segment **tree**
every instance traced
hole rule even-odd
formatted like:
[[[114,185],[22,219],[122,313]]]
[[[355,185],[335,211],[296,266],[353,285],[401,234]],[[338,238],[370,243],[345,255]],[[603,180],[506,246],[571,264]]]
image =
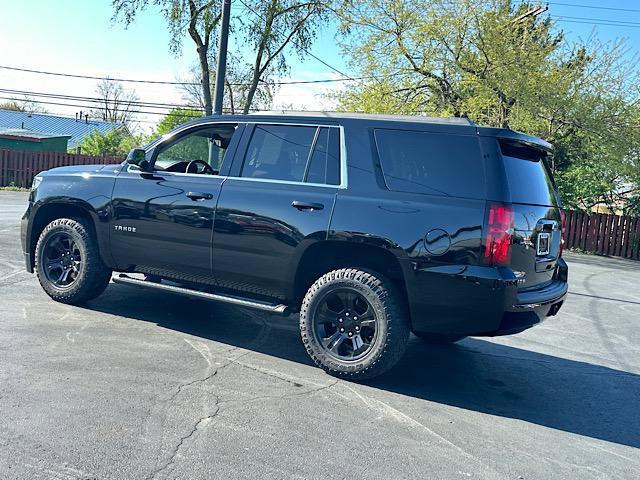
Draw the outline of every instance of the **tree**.
[[[290,46],[301,58],[305,55],[314,39],[317,26],[329,16],[331,0],[238,0],[238,7],[232,9],[230,32],[234,32],[238,51],[255,52],[245,61],[238,55],[238,66],[229,59],[227,75],[230,80],[234,74],[241,78],[240,82],[233,80],[224,83],[228,110],[237,110],[236,105],[241,104],[243,113],[249,113],[255,99],[258,104],[270,99],[272,86],[265,88],[271,75],[285,73],[287,69],[285,53]],[[170,51],[176,55],[180,53],[185,29],[195,44],[199,62],[200,93],[195,98],[201,99],[206,116],[212,114],[212,91],[211,86],[212,74],[210,66],[215,64],[215,52],[210,48],[220,21],[221,0],[116,0],[112,0],[114,19],[121,20],[127,25],[134,21],[136,15],[152,3],[159,7],[168,23],[171,36]],[[187,87],[189,96],[193,98],[194,88]]]
[[[204,100],[205,115],[212,115],[212,101],[210,81],[209,50],[214,33],[220,20],[220,0],[154,0],[153,3],[160,8],[167,22],[171,36],[169,48],[174,55],[179,55],[182,48],[182,38],[186,30],[196,46],[200,67],[202,95]],[[128,27],[134,20],[136,15],[150,4],[150,0],[111,0],[114,12],[113,16],[114,20],[121,19]]]
[[[96,130],[86,137],[80,147],[81,153],[88,155],[101,156],[107,155],[112,156],[124,156],[132,149],[146,143],[146,138],[142,136],[132,136],[125,128],[120,127],[103,134]]]
[[[174,108],[165,116],[162,119],[158,124],[154,136],[160,136],[167,133],[177,126],[181,124],[202,116],[201,110],[180,108]]]
[[[46,109],[44,108],[35,101],[30,99],[28,96],[23,99],[13,98],[13,99],[0,103],[0,110],[5,110],[22,112],[31,113],[47,113]]]
[[[264,80],[265,75],[277,73],[283,73],[288,70],[284,50],[291,45],[300,58],[305,57],[315,37],[317,25],[328,18],[330,2],[318,0],[308,1],[274,0],[244,0],[240,2],[247,11],[243,18],[240,34],[255,53],[252,63],[249,83],[244,104],[243,113],[248,113],[251,107],[260,82]]]
[[[245,62],[234,54],[229,53],[226,73],[223,103],[223,111],[228,113],[235,114],[243,111],[247,105],[248,93],[251,84],[246,81],[251,75],[251,65]],[[270,78],[266,72],[258,85],[248,109],[269,109],[276,87],[270,83]],[[196,105],[204,110],[204,100],[201,87],[192,80],[197,77],[197,72],[193,72],[191,81],[187,81],[181,87],[183,91],[183,99],[191,105]],[[211,71],[210,76],[213,82],[216,77],[216,71]],[[215,65],[216,61],[213,55],[209,62],[210,65]]]
[[[638,153],[640,146],[638,72],[635,63],[626,58],[624,42],[602,45],[594,38],[570,46],[548,15],[515,20],[531,7],[527,3],[514,5],[508,0],[456,0],[370,0],[359,2],[346,2],[338,9],[344,41],[343,48],[359,75],[370,79],[336,94],[342,110],[467,117],[483,125],[514,129],[545,138],[556,145],[556,154],[550,166],[554,170],[562,197],[567,207],[587,209],[601,201],[612,207],[621,193],[639,186]]]
[[[136,112],[136,104],[139,100],[137,93],[132,90],[127,90],[122,87],[121,83],[111,80],[101,80],[97,85],[96,90],[99,100],[99,106],[92,110],[92,115],[103,120],[125,125],[130,128],[130,124]]]

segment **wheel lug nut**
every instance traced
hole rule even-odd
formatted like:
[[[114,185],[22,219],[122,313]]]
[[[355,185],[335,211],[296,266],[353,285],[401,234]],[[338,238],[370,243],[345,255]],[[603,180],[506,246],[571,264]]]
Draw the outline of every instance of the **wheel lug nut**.
[[[346,316],[349,316],[350,315],[348,311],[346,314]]]
[[[358,331],[360,330],[360,327],[359,326],[355,326],[355,330]]]
[[[341,318],[339,318],[338,321],[339,323],[343,323],[343,319]]]
[[[357,316],[354,316],[353,319],[354,321],[357,320]]]
[[[348,336],[351,337],[353,336],[353,333],[352,332],[348,332]]]
[[[341,327],[340,330],[341,333],[344,333],[345,329]]]

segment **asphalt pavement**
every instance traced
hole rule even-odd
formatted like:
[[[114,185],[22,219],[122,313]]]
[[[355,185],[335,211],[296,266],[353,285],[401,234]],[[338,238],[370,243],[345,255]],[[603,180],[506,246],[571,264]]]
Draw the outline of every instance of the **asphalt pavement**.
[[[238,478],[373,479],[640,479],[640,262],[567,253],[570,270],[570,295],[559,315],[520,335],[492,339],[470,338],[448,347],[427,347],[414,337],[402,362],[388,374],[365,385],[336,380],[311,364],[300,341],[295,317],[284,318],[199,300],[111,284],[103,295],[81,307],[55,303],[42,291],[34,275],[25,273],[19,243],[19,223],[27,198],[25,193],[0,192],[0,479],[234,479]]]

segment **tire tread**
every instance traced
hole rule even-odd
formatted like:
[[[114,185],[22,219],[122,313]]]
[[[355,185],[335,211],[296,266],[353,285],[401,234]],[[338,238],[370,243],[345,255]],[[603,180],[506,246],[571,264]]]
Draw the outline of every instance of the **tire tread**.
[[[404,353],[409,336],[410,329],[406,307],[394,284],[375,272],[353,268],[341,268],[324,274],[312,284],[303,300],[300,313],[300,324],[302,340],[309,355],[316,364],[332,375],[351,380],[365,380],[380,375],[394,366]],[[387,320],[387,332],[384,345],[379,351],[374,360],[361,369],[354,371],[345,371],[334,368],[324,360],[325,355],[315,350],[317,343],[313,337],[312,324],[307,317],[311,301],[321,288],[329,283],[342,281],[347,280],[359,283],[369,288],[379,299],[383,307],[385,316]]]
[[[58,218],[49,223],[42,231],[37,242],[35,256],[35,270],[41,286],[52,299],[61,303],[74,304],[82,303],[98,296],[104,291],[110,281],[112,272],[102,261],[92,226],[83,218]],[[84,264],[84,270],[82,276],[74,287],[67,290],[61,290],[54,287],[47,279],[39,267],[40,252],[45,238],[51,231],[59,228],[66,229],[71,229],[79,235],[84,245],[84,254],[82,260]]]

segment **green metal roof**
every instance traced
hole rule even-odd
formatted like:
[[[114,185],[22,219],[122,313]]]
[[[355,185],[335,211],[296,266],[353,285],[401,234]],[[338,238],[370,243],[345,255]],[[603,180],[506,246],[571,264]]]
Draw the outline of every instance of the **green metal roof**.
[[[5,128],[0,128],[0,137],[9,137],[22,139],[26,140],[37,141],[41,141],[42,139],[59,138],[65,138],[70,139],[72,135],[61,135],[51,134],[24,129],[14,128],[15,129]]]

